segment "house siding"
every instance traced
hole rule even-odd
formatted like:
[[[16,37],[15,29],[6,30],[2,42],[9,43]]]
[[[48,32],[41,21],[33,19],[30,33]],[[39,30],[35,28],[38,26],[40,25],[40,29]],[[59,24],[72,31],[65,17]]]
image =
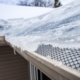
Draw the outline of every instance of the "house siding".
[[[30,80],[29,75],[30,77],[29,72],[29,62],[26,60],[21,56],[17,53],[18,54],[14,54],[14,50],[10,47],[6,45],[7,46],[0,46],[0,80]]]

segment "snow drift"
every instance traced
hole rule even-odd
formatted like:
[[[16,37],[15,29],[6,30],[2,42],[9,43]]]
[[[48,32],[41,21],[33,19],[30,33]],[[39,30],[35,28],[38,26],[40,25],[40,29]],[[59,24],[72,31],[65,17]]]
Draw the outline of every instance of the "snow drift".
[[[18,21],[14,22],[14,21],[10,24],[8,20],[8,25],[10,25],[10,27],[3,30],[0,30],[0,35],[4,35],[6,36],[6,40],[12,44],[14,47],[14,45],[18,47],[21,47],[23,50],[34,51],[37,49],[40,44],[50,44],[54,46],[62,47],[79,48],[80,48],[80,1],[78,0],[75,1],[65,6],[63,6],[57,9],[55,9],[51,12],[44,15],[38,16],[38,17],[27,20],[22,20],[19,24]]]

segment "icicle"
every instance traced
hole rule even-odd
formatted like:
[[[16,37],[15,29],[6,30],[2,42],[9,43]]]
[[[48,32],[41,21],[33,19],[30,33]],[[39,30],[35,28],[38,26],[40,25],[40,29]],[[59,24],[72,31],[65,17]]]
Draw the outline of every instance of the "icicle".
[[[13,48],[15,56],[17,54],[15,49],[14,45],[11,45]]]
[[[23,50],[21,48],[21,53],[23,53]]]
[[[16,56],[16,52],[14,48],[14,53]]]

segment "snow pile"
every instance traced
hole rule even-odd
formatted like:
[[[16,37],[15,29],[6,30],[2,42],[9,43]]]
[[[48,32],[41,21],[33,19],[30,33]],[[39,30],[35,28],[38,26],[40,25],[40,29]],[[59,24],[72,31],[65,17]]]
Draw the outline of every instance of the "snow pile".
[[[42,44],[52,44],[50,45],[61,47],[80,48],[80,1],[78,0],[75,1],[68,5],[61,7],[57,9],[55,9],[51,12],[46,14],[46,15],[39,16],[35,18],[33,18],[32,17],[30,24],[28,21],[27,25],[25,21],[22,22],[22,26],[21,24],[19,25],[14,26],[16,27],[11,27],[10,29],[0,32],[0,34],[4,33],[5,36],[6,34],[6,40],[12,44],[14,47],[14,45],[19,47],[24,50],[33,51],[35,51],[41,43]],[[33,22],[34,19],[35,19],[35,21],[39,20],[37,21],[39,22]]]
[[[8,5],[0,4],[0,19],[5,19],[3,20],[11,19],[15,19],[22,18],[26,19],[39,16],[47,13],[53,10],[53,8],[46,8],[36,7],[22,6],[16,6]]]
[[[0,21],[0,31],[3,30],[5,30],[9,28],[10,26],[7,21],[1,20]],[[2,34],[1,33],[1,35],[2,35]]]

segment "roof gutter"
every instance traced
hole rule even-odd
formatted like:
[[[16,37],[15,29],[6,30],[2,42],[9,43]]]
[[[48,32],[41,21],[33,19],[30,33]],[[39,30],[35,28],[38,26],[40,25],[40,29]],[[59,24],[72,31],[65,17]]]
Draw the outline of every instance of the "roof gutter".
[[[6,43],[14,49],[16,50],[14,51],[16,51],[27,60],[30,62],[39,69],[50,78],[53,80],[80,80],[80,72],[78,72],[78,71],[64,65],[57,61],[53,60],[50,59],[40,55],[34,52],[28,52],[27,50],[25,51],[21,51],[21,49],[15,46],[13,47],[15,48],[12,47],[10,43],[6,42]],[[4,36],[3,39],[4,41]]]
[[[0,36],[0,46],[8,45],[7,44],[5,40],[5,36]]]

